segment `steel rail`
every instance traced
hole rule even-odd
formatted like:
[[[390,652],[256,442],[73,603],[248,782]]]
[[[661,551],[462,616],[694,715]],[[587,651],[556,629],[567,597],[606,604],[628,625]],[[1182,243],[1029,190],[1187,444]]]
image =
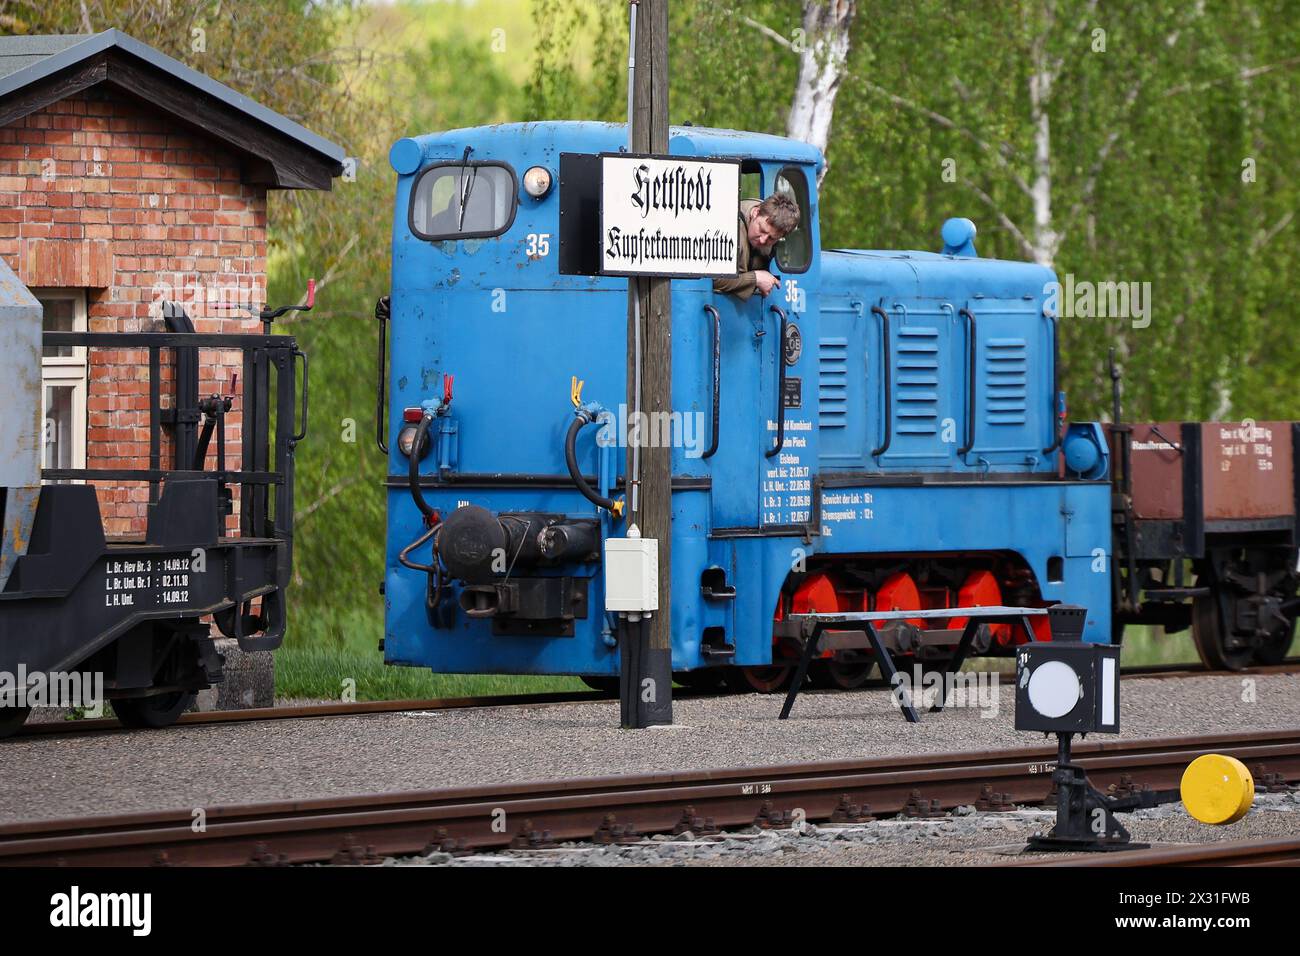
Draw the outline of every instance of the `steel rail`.
[[[486,850],[536,846],[539,841],[592,840],[613,821],[638,833],[670,832],[681,827],[698,828],[697,817],[723,829],[746,826],[765,819],[779,823],[799,810],[808,821],[826,820],[856,804],[867,804],[871,814],[898,814],[910,803],[935,801],[940,809],[975,803],[987,789],[1021,804],[1042,801],[1048,794],[1055,748],[1041,746],[1014,750],[901,756],[763,767],[617,776],[341,797],[205,808],[203,826],[196,829],[194,809],[45,821],[26,821],[0,825],[0,865],[226,865],[366,860],[417,853],[430,848]],[[1229,752],[1253,767],[1262,762],[1288,780],[1300,780],[1300,733],[1300,729],[1206,736],[1079,743],[1073,753],[1099,787],[1121,782],[1121,774],[1156,789],[1176,786],[1187,763],[1204,752]]]

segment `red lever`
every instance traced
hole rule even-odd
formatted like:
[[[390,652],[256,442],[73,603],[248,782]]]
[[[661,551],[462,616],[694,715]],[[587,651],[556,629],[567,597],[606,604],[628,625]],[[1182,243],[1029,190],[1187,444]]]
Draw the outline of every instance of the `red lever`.
[[[306,308],[310,309],[314,306],[314,302],[316,287],[316,280],[311,277],[308,281],[306,304]]]
[[[445,374],[443,382],[444,386],[443,404],[447,405],[451,403],[453,394],[453,388],[454,376]]]

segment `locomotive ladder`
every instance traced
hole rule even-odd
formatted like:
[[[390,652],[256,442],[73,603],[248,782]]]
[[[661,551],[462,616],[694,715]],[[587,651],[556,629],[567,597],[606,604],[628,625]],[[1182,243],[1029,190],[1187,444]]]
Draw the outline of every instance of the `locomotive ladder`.
[[[981,624],[1000,623],[1020,623],[1030,641],[1037,640],[1028,618],[1047,616],[1054,618],[1065,615],[1081,630],[1081,609],[1071,605],[1058,605],[1051,608],[1012,607],[1008,606],[960,607],[938,609],[789,614],[788,619],[799,623],[804,642],[798,667],[779,716],[781,720],[787,719],[813,659],[821,651],[872,648],[885,678],[893,689],[898,686],[897,669],[874,624],[912,620],[946,620],[959,617],[968,618],[958,645],[943,674],[943,694],[931,708],[931,712],[942,710],[951,686],[951,678],[961,668]],[[920,720],[910,690],[903,688],[900,697],[900,705],[906,720],[914,724]],[[1062,640],[1079,635],[1061,633]],[[1056,638],[1057,622],[1053,620],[1053,637]]]

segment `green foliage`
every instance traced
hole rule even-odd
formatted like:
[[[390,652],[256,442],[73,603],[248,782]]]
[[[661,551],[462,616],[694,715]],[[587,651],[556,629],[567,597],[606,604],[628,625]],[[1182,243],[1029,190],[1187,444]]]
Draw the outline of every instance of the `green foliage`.
[[[754,0],[743,5],[743,11],[703,0],[670,3],[670,122],[783,134],[797,73],[795,57],[742,20],[742,15],[790,38],[801,23],[799,0]]]
[[[978,222],[981,255],[1027,260],[1036,241],[1033,203],[1026,190],[1035,184],[1035,123],[1030,104],[1031,81],[1043,64],[1055,75],[1043,108],[1050,126],[1051,227],[1062,235],[1052,260],[1059,275],[1089,281],[1151,282],[1151,327],[1134,329],[1131,320],[1080,318],[1062,320],[1064,381],[1075,419],[1105,416],[1109,411],[1108,350],[1114,346],[1125,368],[1127,418],[1293,417],[1300,413],[1300,395],[1286,385],[1300,355],[1281,315],[1296,278],[1293,247],[1300,189],[1295,170],[1300,24],[1286,0],[1191,5],[1169,0],[1124,7],[1073,0],[958,4],[923,0],[903,5],[859,0],[847,70],[838,96],[821,205],[824,246],[934,249],[940,223],[949,216],[966,215]],[[802,21],[796,0],[764,0],[730,8],[701,0],[674,0],[673,119],[782,133],[795,79],[796,56],[754,24],[792,40]],[[1258,182],[1242,182],[1242,162],[1254,159]],[[957,175],[943,179],[945,160]]]
[[[524,87],[523,118],[527,120],[587,120],[626,121],[626,75],[628,15],[626,4],[596,0],[534,0],[531,12],[536,48],[531,73]]]

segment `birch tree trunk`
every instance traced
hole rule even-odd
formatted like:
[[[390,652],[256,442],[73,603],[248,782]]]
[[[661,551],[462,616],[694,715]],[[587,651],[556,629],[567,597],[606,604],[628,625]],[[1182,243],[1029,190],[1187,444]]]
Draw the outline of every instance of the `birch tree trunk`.
[[[835,100],[845,72],[850,45],[850,28],[856,12],[856,0],[804,0],[801,41],[791,46],[800,57],[798,78],[787,122],[787,136],[813,144],[825,154],[831,129]],[[818,180],[824,177],[826,170],[824,165]]]
[[[1032,44],[1032,72],[1029,78],[1029,104],[1034,148],[1031,193],[1033,224],[1031,241],[1035,262],[1052,268],[1059,244],[1058,236],[1053,224],[1051,130],[1048,103],[1051,97],[1054,74],[1046,61],[1045,49],[1047,38],[1045,30]]]

